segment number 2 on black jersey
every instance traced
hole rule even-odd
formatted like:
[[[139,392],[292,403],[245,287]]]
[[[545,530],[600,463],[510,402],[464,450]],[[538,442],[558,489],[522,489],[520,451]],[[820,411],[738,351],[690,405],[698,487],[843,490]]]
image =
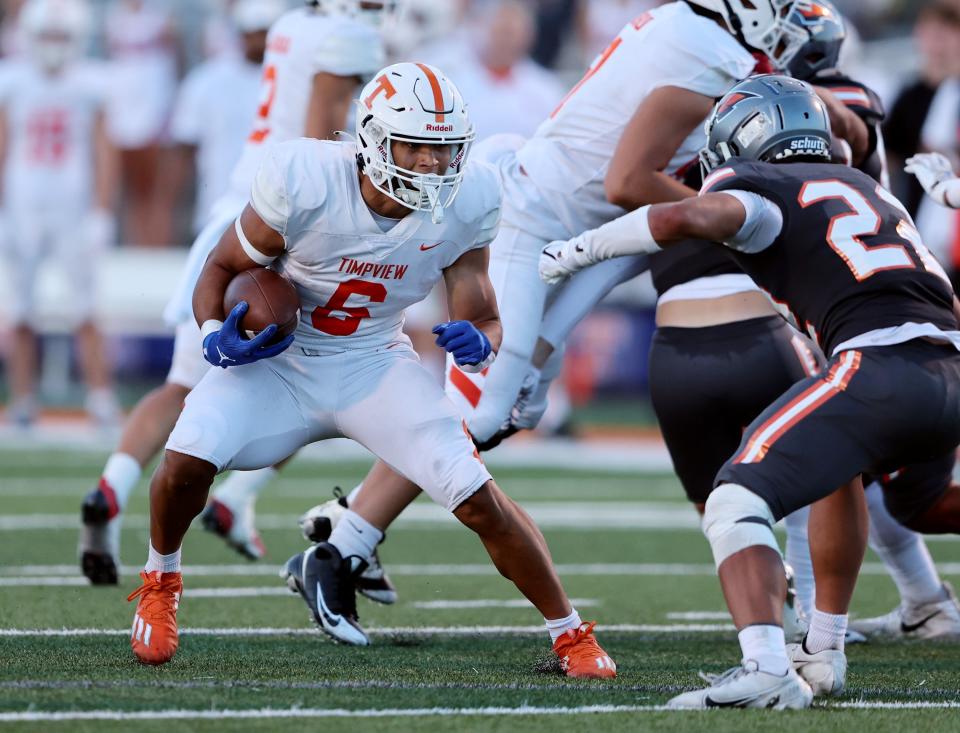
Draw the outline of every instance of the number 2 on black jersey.
[[[917,265],[906,248],[898,244],[884,244],[867,246],[860,238],[866,236],[874,236],[879,232],[882,220],[878,212],[863,194],[848,184],[835,179],[806,182],[800,192],[797,200],[803,208],[825,200],[836,199],[842,200],[850,209],[849,213],[835,215],[830,221],[827,232],[827,243],[847,265],[856,279],[862,281],[881,271],[896,269],[915,269]],[[925,269],[949,283],[949,279],[940,265],[922,242],[919,234],[901,203],[890,193],[878,185],[875,191],[877,196],[904,214],[897,228],[897,235],[908,242]]]

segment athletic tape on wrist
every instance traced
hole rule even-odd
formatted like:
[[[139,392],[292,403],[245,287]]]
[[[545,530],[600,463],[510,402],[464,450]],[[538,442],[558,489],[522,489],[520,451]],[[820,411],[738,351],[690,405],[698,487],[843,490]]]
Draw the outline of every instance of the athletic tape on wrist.
[[[246,255],[257,264],[265,267],[271,264],[277,258],[265,255],[254,247],[254,246],[248,239],[243,231],[241,224],[240,217],[235,220],[235,230],[241,245]]]

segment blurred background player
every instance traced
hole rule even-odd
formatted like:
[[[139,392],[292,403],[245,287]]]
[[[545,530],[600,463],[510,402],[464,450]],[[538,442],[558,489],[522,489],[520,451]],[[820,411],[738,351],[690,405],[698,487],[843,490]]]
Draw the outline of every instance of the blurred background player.
[[[108,119],[111,139],[120,151],[123,204],[122,238],[125,243],[141,245],[168,245],[173,239],[172,215],[175,192],[170,184],[174,169],[168,147],[168,125],[176,90],[178,71],[178,40],[172,12],[166,0],[114,0],[107,8],[105,23],[105,42],[111,64],[111,90]]]
[[[231,173],[243,149],[261,88],[261,67],[265,53],[267,32],[274,21],[284,13],[287,7],[283,0],[261,0],[257,2],[239,2],[234,4],[231,17],[233,27],[240,38],[240,54],[224,52],[196,66],[186,77],[180,87],[171,126],[171,138],[177,143],[181,159],[180,179],[184,183],[195,178],[196,197],[193,224],[195,234],[201,230],[213,213],[214,204],[228,191]]]
[[[177,289],[163,316],[176,330],[173,361],[166,383],[145,396],[131,413],[115,453],[108,459],[97,488],[87,496],[82,507],[81,564],[85,574],[94,583],[117,583],[120,519],[129,495],[147,465],[162,448],[183,407],[184,398],[210,368],[202,356],[200,332],[193,317],[191,301],[195,283],[210,251],[244,206],[261,158],[272,144],[303,136],[329,140],[346,126],[348,110],[361,80],[381,67],[383,60],[382,42],[377,28],[387,3],[320,1],[286,12],[268,32],[258,103],[252,111],[253,123],[240,158],[231,174],[229,192],[216,203],[214,214],[195,241]],[[263,545],[253,526],[253,504],[257,493],[277,473],[272,467],[236,475],[219,486],[211,504],[209,523],[247,557],[263,556]]]
[[[36,412],[37,339],[32,326],[38,271],[45,260],[56,264],[66,282],[81,371],[87,390],[86,409],[99,425],[112,425],[120,415],[111,385],[111,369],[101,333],[93,321],[101,253],[114,241],[113,199],[115,188],[115,155],[104,131],[105,88],[103,71],[81,61],[90,28],[89,10],[83,0],[31,0],[22,10],[20,17],[26,56],[5,70],[0,83],[0,156],[3,162],[2,205],[3,218],[2,247],[10,268],[13,310],[13,342],[7,363],[11,393],[10,419],[21,425],[31,424]]]
[[[530,137],[542,120],[547,118],[563,96],[565,89],[555,75],[532,60],[529,55],[535,36],[535,18],[529,5],[517,0],[497,0],[483,6],[483,11],[468,23],[474,29],[466,48],[461,48],[459,56],[447,65],[448,73],[458,80],[458,86],[469,101],[479,141],[497,134],[510,133]]]

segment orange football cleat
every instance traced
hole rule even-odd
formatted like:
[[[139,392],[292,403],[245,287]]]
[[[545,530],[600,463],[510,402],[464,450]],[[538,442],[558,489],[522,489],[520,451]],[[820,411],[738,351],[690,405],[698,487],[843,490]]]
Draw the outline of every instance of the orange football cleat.
[[[182,576],[180,572],[168,573],[141,571],[140,576],[144,584],[128,596],[127,601],[140,597],[133,621],[131,636],[131,647],[138,660],[144,664],[159,665],[166,663],[174,656],[178,647],[178,633],[176,615],[182,591]]]
[[[594,622],[583,623],[576,629],[569,629],[553,643],[554,651],[560,659],[561,668],[567,676],[581,678],[616,678],[616,664],[599,645],[593,634]]]

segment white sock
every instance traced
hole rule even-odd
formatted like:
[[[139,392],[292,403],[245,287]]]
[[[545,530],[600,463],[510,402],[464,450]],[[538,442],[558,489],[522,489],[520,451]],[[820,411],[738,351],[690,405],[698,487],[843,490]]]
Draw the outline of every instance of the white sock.
[[[760,671],[771,674],[778,675],[786,674],[791,665],[786,655],[784,631],[781,627],[773,625],[758,625],[745,626],[738,634],[743,657],[743,664],[750,660],[755,661]]]
[[[544,618],[546,627],[550,635],[552,643],[554,642],[567,631],[573,629],[578,629],[582,623],[580,616],[576,609],[572,609],[571,613],[567,616],[563,618],[554,620]]]
[[[870,517],[869,544],[883,562],[897,587],[903,602],[907,605],[915,606],[946,599],[942,582],[922,536],[898,523],[888,512],[883,501],[883,491],[875,482],[866,489],[866,498]]]
[[[172,553],[164,555],[156,551],[150,542],[149,549],[148,560],[145,566],[147,572],[159,571],[163,573],[180,572],[181,566],[181,547]]]
[[[848,621],[848,614],[830,614],[815,609],[810,619],[810,626],[803,643],[804,649],[810,653],[816,653],[825,650],[832,649],[843,651]]]
[[[126,453],[118,452],[110,456],[104,468],[101,478],[114,492],[121,513],[125,508],[130,494],[142,475],[142,467],[133,457]]]
[[[785,517],[784,522],[787,534],[785,550],[785,561],[794,570],[794,579],[798,606],[805,617],[809,618],[815,606],[815,583],[808,536],[809,506],[798,510]]]
[[[353,505],[363,486],[363,483],[361,482],[350,491],[346,498],[348,507]]]
[[[232,471],[213,493],[214,498],[230,506],[239,506],[255,500],[262,489],[275,478],[278,472],[273,466],[249,471]]]
[[[329,543],[336,547],[342,557],[356,556],[365,559],[370,557],[383,537],[383,532],[354,512],[347,509],[333,530],[329,539]]]

